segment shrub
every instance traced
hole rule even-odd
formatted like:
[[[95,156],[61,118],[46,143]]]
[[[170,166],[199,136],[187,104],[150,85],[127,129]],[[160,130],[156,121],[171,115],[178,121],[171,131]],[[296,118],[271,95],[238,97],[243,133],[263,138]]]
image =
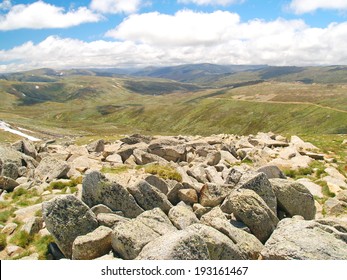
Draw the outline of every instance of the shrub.
[[[125,165],[120,165],[122,166],[113,167],[109,168],[111,167],[103,167],[101,170],[102,173],[119,174],[126,172],[130,169],[130,167]]]

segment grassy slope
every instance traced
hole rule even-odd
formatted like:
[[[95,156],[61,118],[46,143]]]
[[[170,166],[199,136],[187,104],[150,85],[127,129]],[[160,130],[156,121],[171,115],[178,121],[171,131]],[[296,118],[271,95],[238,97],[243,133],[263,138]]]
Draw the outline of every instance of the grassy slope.
[[[347,110],[347,96],[346,85],[327,85],[323,84],[311,85],[292,83],[269,82],[232,89],[211,89],[189,92],[185,89],[186,85],[159,79],[146,80],[146,89],[152,91],[150,96],[131,92],[127,86],[129,79],[123,78],[89,77],[73,76],[58,80],[58,84],[50,83],[27,83],[4,81],[0,81],[0,96],[2,101],[0,105],[0,118],[31,129],[38,129],[56,135],[68,134],[73,135],[100,134],[100,136],[122,133],[131,133],[135,132],[169,134],[200,134],[223,133],[247,134],[262,131],[271,131],[283,133],[307,133],[312,134],[347,133],[347,113],[334,110]],[[32,94],[37,102],[29,102],[25,105],[19,106],[23,101],[19,89],[26,92],[27,96]],[[178,92],[166,95],[154,96],[156,89],[163,93],[163,86],[168,85],[172,92],[177,85]],[[263,95],[271,97],[270,101],[284,103],[261,103]],[[244,96],[246,100],[235,100],[235,96]],[[314,106],[310,103],[331,107],[332,109]],[[290,104],[302,100],[305,104]],[[136,80],[141,84],[145,81],[141,78]],[[13,96],[13,87],[18,91]],[[136,91],[140,92],[139,87]]]

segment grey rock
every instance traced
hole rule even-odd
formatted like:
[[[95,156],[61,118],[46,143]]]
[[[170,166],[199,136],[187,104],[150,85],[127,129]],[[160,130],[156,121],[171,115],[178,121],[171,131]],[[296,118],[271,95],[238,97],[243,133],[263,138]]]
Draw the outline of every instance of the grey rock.
[[[55,239],[60,249],[66,257],[71,258],[72,254],[72,244],[76,237],[82,235],[89,233],[98,227],[98,222],[93,212],[89,209],[87,205],[82,202],[72,195],[66,195],[64,196],[59,196],[47,202],[43,202],[42,207],[43,217],[47,228]]]
[[[330,198],[325,202],[324,206],[325,210],[328,215],[338,215],[342,214],[346,211],[347,207],[347,203],[334,198]]]
[[[3,163],[9,162],[13,162],[15,164],[19,167],[23,165],[22,164],[23,154],[9,147],[2,145],[0,145],[0,159],[1,159]]]
[[[87,150],[90,152],[98,152],[96,153],[102,152],[104,151],[105,145],[104,140],[100,139],[100,140],[95,141],[87,145]]]
[[[232,240],[222,233],[212,227],[206,225],[200,224],[193,224],[185,229],[186,231],[199,234],[203,239],[208,247],[209,255],[211,260],[241,260],[245,259],[244,254],[240,251],[238,247]]]
[[[100,204],[93,206],[91,209],[96,216],[101,213],[113,213],[113,212],[110,208],[105,205],[101,204]]]
[[[18,186],[19,184],[14,180],[10,178],[2,176],[0,176],[0,189],[10,192],[14,190],[14,188]]]
[[[99,213],[97,216],[98,224],[109,228],[115,228],[113,227],[119,223],[129,221],[129,219],[119,215],[110,213]]]
[[[31,142],[27,140],[23,140],[22,143],[23,143],[22,146],[22,151],[24,154],[33,158],[36,159],[37,155],[37,152],[34,144]]]
[[[218,205],[222,203],[222,202],[225,198],[232,190],[226,185],[219,185],[211,183],[206,183],[203,187],[200,192],[199,202],[202,206],[209,207],[213,207]]]
[[[116,183],[109,182],[101,173],[95,171],[86,175],[83,181],[82,196],[82,200],[90,207],[100,204],[104,204],[112,210],[115,211],[122,211],[126,217],[133,218],[137,216],[143,212],[143,210],[136,202],[134,198],[126,189],[126,188]]]
[[[281,179],[270,179],[271,184],[276,195],[278,203],[278,207],[283,211],[290,217],[297,215],[303,216],[306,220],[314,219],[316,211],[314,200],[313,196],[306,187],[299,183],[287,180]]]
[[[2,228],[1,233],[8,235],[10,235],[15,231],[18,226],[16,223],[9,223],[7,224]]]
[[[11,162],[5,162],[2,166],[2,172],[0,167],[0,170],[1,176],[7,177],[12,179],[15,180],[18,178],[19,174],[18,170],[18,166],[15,163]]]
[[[215,167],[209,166],[211,167],[206,168],[205,170],[207,179],[212,183],[221,185],[224,184],[224,179],[223,181],[222,177],[217,171]]]
[[[233,192],[228,196],[228,205],[236,218],[240,220],[249,227],[251,231],[261,242],[265,243],[275,229],[277,224],[279,220],[272,211],[266,204],[263,199],[252,190],[244,189],[240,189]]]
[[[43,225],[43,219],[40,217],[31,217],[33,218],[29,218],[23,226],[21,230],[26,232],[30,235],[33,235],[37,233],[42,229]]]
[[[240,170],[236,168],[232,168],[229,172],[225,180],[225,184],[236,185],[238,184],[243,174],[244,173]]]
[[[112,236],[112,247],[115,252],[119,254],[122,258],[127,259],[135,259],[141,251],[144,246],[148,243],[154,240],[157,240],[160,235],[153,230],[149,227],[138,220],[134,219],[127,222],[117,224],[114,228]]]
[[[209,153],[206,158],[206,161],[207,165],[214,166],[218,164],[220,162],[221,158],[221,153],[218,151],[214,151],[216,152]]]
[[[169,211],[168,216],[170,220],[176,228],[181,229],[183,229],[195,223],[200,223],[200,222],[192,210],[188,209],[187,207],[179,206],[175,206]]]
[[[209,207],[205,207],[198,203],[194,203],[196,204],[193,204],[193,209],[194,213],[197,217],[199,219],[205,214],[209,212],[213,208]]]
[[[156,176],[152,175],[145,177],[145,181],[159,190],[166,195],[167,194],[169,189],[168,188],[168,184],[162,179]]]
[[[347,203],[347,190],[342,190],[344,191],[340,191],[336,197],[338,200],[342,201]]]
[[[219,207],[215,207],[209,212],[201,217],[201,223],[205,224],[214,228],[222,233],[232,240],[243,254],[243,258],[253,260],[257,260],[263,248],[263,244],[253,235],[243,230],[238,228],[233,225],[228,221]]]
[[[168,233],[177,231],[177,228],[172,224],[170,220],[163,211],[159,208],[155,208],[155,209],[150,210],[143,213],[139,215],[136,219],[144,224],[160,235],[164,235]]]
[[[191,205],[198,202],[198,195],[195,189],[182,189],[178,191],[178,198],[185,203]]]
[[[286,179],[286,176],[284,174],[277,166],[273,165],[267,165],[269,166],[264,166],[259,168],[257,171],[257,172],[261,172],[265,174],[268,179],[278,178],[285,179]]]
[[[209,182],[206,176],[205,169],[204,167],[200,166],[196,166],[187,170],[187,174],[192,177],[196,179],[197,181],[201,183],[205,183]]]
[[[347,241],[346,232],[341,232],[334,227],[322,224],[316,221],[308,221],[296,218],[281,220],[277,228],[273,233],[269,240],[266,242],[264,250],[262,252],[263,259],[270,260],[289,260],[293,259],[298,260],[347,260]]]
[[[112,249],[111,242],[112,230],[104,226],[100,226],[92,232],[82,236],[79,236],[74,240],[72,250],[72,259],[77,260],[89,260],[97,258],[102,256],[108,253]]]
[[[166,213],[168,213],[172,206],[172,205],[165,195],[159,190],[143,180],[139,180],[133,184],[128,187],[128,190],[133,196],[139,205],[145,210],[150,210],[157,207],[161,209]]]
[[[149,153],[157,155],[163,158],[168,161],[178,162],[186,160],[186,156],[187,152],[185,146],[181,145],[169,145],[168,141],[160,140],[159,141],[155,140],[148,147],[148,149]]]
[[[70,169],[70,166],[64,161],[55,159],[54,157],[44,157],[46,158],[42,159],[40,163],[35,170],[35,176],[43,181],[47,181],[49,182],[55,179],[66,178],[67,174]]]
[[[249,171],[249,172],[244,173],[241,178],[236,187],[242,189],[247,189],[252,190],[258,194],[275,214],[277,213],[277,202],[276,197],[271,185],[270,181],[269,181],[264,173],[260,173],[254,172]]]
[[[178,231],[160,237],[145,246],[137,258],[139,260],[209,260],[209,254],[207,246],[202,237],[198,234],[185,231]]]

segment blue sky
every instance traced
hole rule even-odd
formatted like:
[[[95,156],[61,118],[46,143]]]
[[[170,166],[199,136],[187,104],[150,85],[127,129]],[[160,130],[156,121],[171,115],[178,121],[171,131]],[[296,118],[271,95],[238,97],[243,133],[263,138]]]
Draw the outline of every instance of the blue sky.
[[[186,63],[259,64],[284,65],[314,65],[347,64],[347,0],[200,0],[79,0],[73,1],[43,0],[39,1],[29,0],[0,0],[0,72],[24,70],[43,67],[60,68],[83,67],[136,67],[152,65],[172,65]]]

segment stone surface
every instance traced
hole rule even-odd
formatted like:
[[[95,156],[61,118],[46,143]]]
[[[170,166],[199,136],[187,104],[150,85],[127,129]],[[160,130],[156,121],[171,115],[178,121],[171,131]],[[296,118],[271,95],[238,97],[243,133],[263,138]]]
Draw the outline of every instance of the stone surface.
[[[180,231],[168,234],[167,234],[158,238],[145,246],[137,258],[139,260],[209,260],[209,252],[207,246],[202,237],[198,234],[185,231]]]
[[[82,200],[90,207],[100,204],[104,204],[112,210],[115,211],[122,211],[126,217],[133,218],[137,216],[143,212],[143,210],[137,203],[134,198],[126,189],[126,188],[116,183],[109,182],[102,174],[96,171],[93,171],[85,176],[83,180],[82,196]]]
[[[192,211],[186,207],[180,206],[175,206],[169,211],[168,216],[173,225],[180,230],[185,228],[195,223],[199,223],[198,219]]]
[[[19,176],[18,167],[15,163],[11,162],[4,162],[2,166],[2,172],[0,167],[0,175],[6,177],[10,178],[14,180],[16,180],[18,177]],[[1,167],[1,163],[0,165]]]
[[[261,172],[265,174],[268,179],[277,178],[287,179],[286,178],[286,177],[282,171],[276,166],[272,165],[267,165],[269,166],[264,166],[258,169],[257,168],[257,172]]]
[[[72,244],[76,237],[82,235],[89,233],[98,227],[98,222],[94,213],[89,209],[87,205],[82,202],[72,195],[66,195],[57,197],[47,202],[43,202],[42,207],[43,217],[47,228],[55,239],[60,249],[68,259],[72,257]]]
[[[18,186],[19,184],[13,179],[8,177],[0,176],[0,189],[10,192],[14,190],[14,188]]]
[[[143,180],[139,180],[133,184],[128,187],[128,190],[133,196],[142,209],[146,210],[150,210],[157,207],[161,208],[167,214],[173,205],[171,203],[163,193],[145,181]]]
[[[96,216],[101,213],[113,213],[113,212],[110,208],[105,205],[101,204],[100,204],[93,206],[91,209]]]
[[[166,195],[167,194],[169,190],[168,188],[168,184],[162,179],[156,176],[152,175],[145,177],[145,181],[159,190]]]
[[[189,232],[196,233],[202,237],[206,244],[208,248],[209,254],[211,260],[241,260],[245,259],[244,254],[240,251],[238,247],[232,240],[222,233],[212,227],[206,225],[200,224],[194,224],[184,229]]]
[[[219,205],[232,190],[228,186],[224,185],[219,185],[211,183],[206,183],[203,187],[200,192],[199,202],[202,206],[209,207],[213,207]]]
[[[18,226],[16,223],[9,223],[7,224],[2,228],[1,233],[8,235],[10,235],[15,231]]]
[[[198,202],[198,195],[196,190],[194,189],[182,189],[178,191],[178,197],[179,199],[187,204],[189,204],[191,205]]]
[[[100,226],[92,232],[82,236],[79,236],[74,240],[72,250],[72,259],[77,260],[89,260],[97,258],[102,256],[108,253],[112,248],[111,244],[111,240],[112,230],[104,226]]]
[[[322,188],[321,186],[314,183],[309,179],[305,178],[302,178],[297,180],[297,182],[301,184],[308,189],[310,193],[314,196],[315,196],[319,198],[323,198],[324,196],[322,192]]]
[[[264,259],[291,260],[291,259],[300,260],[347,260],[346,231],[341,232],[334,227],[320,223],[317,221],[307,221],[295,218],[289,219],[289,218],[281,221],[269,240],[266,242],[264,250],[261,253]]]
[[[158,241],[157,240],[160,235],[153,230],[149,227],[138,220],[134,219],[127,222],[117,224],[114,229],[112,235],[112,247],[115,252],[125,259],[135,259],[141,251],[144,246],[148,243],[154,240]]]
[[[96,153],[102,152],[104,151],[105,145],[104,140],[100,139],[100,140],[95,141],[87,145],[87,150],[90,152],[98,152]]]
[[[288,180],[280,179],[270,179],[271,184],[276,195],[278,203],[278,207],[283,211],[290,217],[297,215],[303,216],[306,220],[314,219],[316,211],[313,196],[306,187],[299,183]]]
[[[44,157],[46,158],[42,159],[35,171],[35,176],[39,178],[43,181],[47,181],[49,182],[55,179],[65,178],[67,174],[70,169],[70,166],[64,161],[55,159],[54,157]]]
[[[100,213],[97,215],[97,219],[99,223],[99,225],[105,226],[111,228],[112,228],[119,223],[129,221],[129,219],[119,215],[110,213]]]
[[[240,189],[233,192],[228,196],[228,206],[233,214],[240,220],[249,227],[251,231],[260,241],[264,243],[270,236],[276,227],[278,219],[273,212],[265,203],[263,199],[252,190],[244,189]]]
[[[257,260],[263,248],[263,244],[253,235],[243,230],[238,228],[233,225],[228,221],[219,207],[215,207],[209,212],[201,217],[201,222],[214,228],[222,233],[228,237],[236,244],[239,249],[243,254],[243,258],[253,260]]]
[[[43,225],[43,221],[42,217],[32,217],[28,219],[24,225],[23,224],[22,231],[23,231],[27,232],[29,235],[33,235],[37,233],[42,229]]]
[[[139,215],[136,219],[137,220],[141,222],[150,228],[155,232],[160,235],[164,235],[168,233],[177,231],[177,228],[172,224],[170,220],[163,211],[159,208],[155,208],[153,209],[145,212]]]
[[[243,174],[238,183],[236,187],[242,189],[247,189],[252,190],[258,194],[265,202],[274,213],[276,214],[277,210],[277,202],[275,194],[269,181],[264,173],[260,173],[254,172],[248,171],[250,172],[243,173]]]

